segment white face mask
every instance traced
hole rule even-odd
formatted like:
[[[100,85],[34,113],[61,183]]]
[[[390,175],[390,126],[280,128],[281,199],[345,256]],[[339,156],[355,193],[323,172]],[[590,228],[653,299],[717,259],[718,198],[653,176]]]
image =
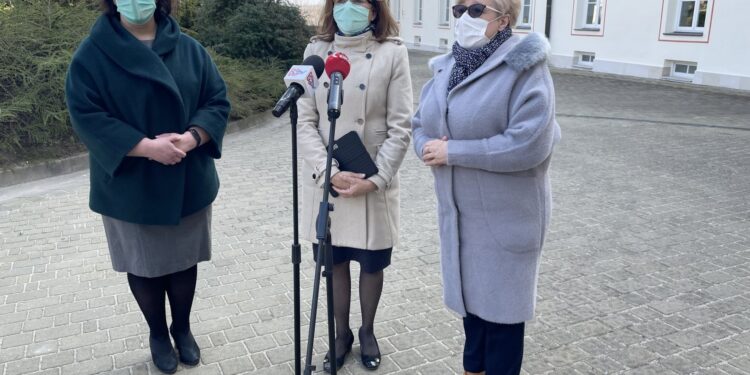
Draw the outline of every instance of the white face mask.
[[[468,49],[475,49],[480,48],[488,44],[491,40],[485,35],[490,22],[481,18],[471,18],[467,11],[456,22],[455,34],[456,40],[461,47]]]

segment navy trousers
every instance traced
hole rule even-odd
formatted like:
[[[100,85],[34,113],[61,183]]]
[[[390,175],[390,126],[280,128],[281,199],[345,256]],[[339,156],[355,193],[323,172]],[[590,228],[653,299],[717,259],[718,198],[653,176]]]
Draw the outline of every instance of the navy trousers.
[[[486,321],[469,313],[463,320],[466,338],[464,353],[464,367],[465,371],[476,373],[486,371],[486,375],[518,375],[521,371],[523,356],[525,323],[511,324],[499,324]]]

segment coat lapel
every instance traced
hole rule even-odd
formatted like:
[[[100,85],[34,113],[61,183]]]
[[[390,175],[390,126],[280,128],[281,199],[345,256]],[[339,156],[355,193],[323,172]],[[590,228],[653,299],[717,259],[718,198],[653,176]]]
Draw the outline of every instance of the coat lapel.
[[[103,15],[98,20],[92,30],[91,36],[92,40],[102,52],[112,59],[114,63],[133,75],[156,82],[168,89],[178,101],[181,107],[184,108],[181,93],[173,76],[160,57],[167,54],[176,48],[180,32],[179,25],[170,17],[161,17],[158,22],[156,39],[152,49],[147,47],[123,27],[117,19],[111,16]]]
[[[447,102],[448,96],[448,87],[451,71],[455,62],[451,53],[443,56],[438,57],[432,61],[435,81],[434,84],[434,92],[437,93],[436,98],[438,105],[441,120],[440,129],[440,134],[447,135],[451,138],[450,130],[447,123],[447,114],[448,106]]]

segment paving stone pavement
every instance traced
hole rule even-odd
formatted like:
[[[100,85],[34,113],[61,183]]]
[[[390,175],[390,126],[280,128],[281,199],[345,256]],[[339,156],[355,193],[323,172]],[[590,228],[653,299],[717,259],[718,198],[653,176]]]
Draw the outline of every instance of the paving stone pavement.
[[[564,139],[556,152],[552,166],[555,206],[553,223],[544,252],[539,285],[538,316],[527,328],[524,374],[750,374],[750,128],[749,98],[578,74],[555,74]],[[111,271],[101,220],[87,209],[87,176],[86,172],[0,190],[0,374],[157,374],[150,361],[147,327],[122,275]],[[231,137],[225,142],[225,158],[218,162],[223,186],[214,209],[214,260],[200,264],[192,327],[204,354],[199,367],[180,369],[179,374],[292,374],[292,269],[290,264],[291,208],[289,128],[283,121],[276,121]],[[431,175],[410,152],[402,169],[402,246],[394,252],[393,266],[386,271],[386,283],[376,328],[384,358],[379,374],[461,374],[462,328],[460,320],[442,306],[434,196]],[[303,282],[303,315],[309,315],[313,267],[308,245],[304,246]],[[327,347],[324,302],[318,314],[315,363],[320,364]],[[412,53],[416,92],[429,76],[424,66],[428,54]],[[357,344],[341,374],[362,374]],[[352,300],[353,326],[358,328],[360,317],[356,290]]]

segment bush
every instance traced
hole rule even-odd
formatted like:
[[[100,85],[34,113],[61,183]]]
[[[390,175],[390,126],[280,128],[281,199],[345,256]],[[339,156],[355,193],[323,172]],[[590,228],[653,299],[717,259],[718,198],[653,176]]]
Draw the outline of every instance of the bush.
[[[0,5],[0,84],[0,164],[6,164],[21,155],[58,156],[70,153],[72,149],[80,150],[81,146],[76,144],[64,102],[64,80],[68,65],[78,44],[87,34],[99,12],[89,6],[36,0],[26,1],[15,0],[14,6]]]
[[[72,55],[79,44],[88,34],[91,27],[100,13],[95,1],[65,0],[54,1],[44,0],[14,0],[12,8],[7,1],[0,0],[0,166],[7,166],[18,162],[67,156],[84,150],[72,130],[64,99],[64,80]],[[284,71],[281,63],[271,59],[261,60],[253,59],[245,61],[222,56],[210,51],[228,86],[229,97],[233,107],[231,118],[238,119],[270,109],[274,99],[284,91],[283,79]],[[177,16],[190,22],[190,11],[195,12],[196,0],[188,0],[189,11],[181,7]],[[192,36],[197,36],[194,30],[184,30]]]
[[[233,120],[245,118],[253,114],[271,109],[278,98],[283,94],[285,87],[283,80],[285,72],[279,63],[270,63],[258,60],[240,60],[222,56],[209,49],[211,54],[227,85],[228,95],[232,104],[232,111],[230,116]]]
[[[211,46],[220,54],[236,58],[279,59],[288,66],[300,61],[313,30],[307,26],[299,8],[281,0],[205,0],[199,11],[196,24],[196,30],[205,44]]]

